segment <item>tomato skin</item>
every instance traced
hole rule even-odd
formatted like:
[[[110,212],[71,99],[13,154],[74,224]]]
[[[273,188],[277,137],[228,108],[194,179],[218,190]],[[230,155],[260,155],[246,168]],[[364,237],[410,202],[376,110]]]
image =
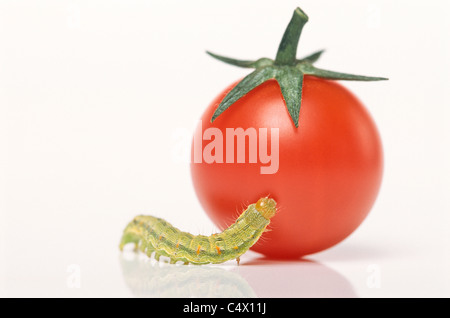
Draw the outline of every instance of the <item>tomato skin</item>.
[[[236,83],[225,89],[209,106],[201,117],[201,124],[196,130],[217,127],[226,135],[226,128],[279,128],[279,170],[273,174],[260,174],[261,163],[195,163],[191,161],[191,173],[195,191],[202,206],[214,223],[221,229],[230,224],[246,205],[257,201],[260,197],[269,195],[277,201],[278,212],[271,220],[270,230],[251,249],[272,258],[296,258],[321,251],[333,246],[346,238],[362,223],[376,200],[381,183],[383,170],[383,158],[381,141],[375,123],[361,102],[347,89],[336,81],[322,79],[311,76],[305,76],[303,84],[302,105],[297,129],[289,115],[278,84],[275,80],[270,80],[257,87],[235,103],[211,124],[210,119],[222,99]],[[210,141],[203,141],[204,148]]]

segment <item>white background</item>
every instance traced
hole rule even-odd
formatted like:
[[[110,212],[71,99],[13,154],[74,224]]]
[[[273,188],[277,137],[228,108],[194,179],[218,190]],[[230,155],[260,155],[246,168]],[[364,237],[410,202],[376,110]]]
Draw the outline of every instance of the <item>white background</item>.
[[[450,297],[449,136],[450,39],[449,4],[445,1],[248,1],[139,1],[135,0],[85,1],[4,1],[0,5],[0,295],[26,297],[169,296],[299,297],[320,296],[356,297]],[[318,67],[357,74],[389,77],[390,81],[368,83],[342,82],[364,102],[375,120],[381,133],[385,154],[385,173],[379,197],[367,219],[349,238],[333,248],[308,257],[306,261],[278,262],[263,259],[256,253],[246,253],[239,267],[233,262],[218,266],[168,266],[126,253],[120,254],[117,247],[123,227],[137,214],[150,214],[163,217],[179,228],[199,234],[212,234],[216,229],[198,203],[192,186],[186,157],[194,125],[211,100],[225,87],[249,72],[216,61],[205,54],[205,49],[235,58],[252,59],[267,56],[273,58],[284,30],[296,6],[300,6],[310,17],[299,44],[299,56],[326,48]]]

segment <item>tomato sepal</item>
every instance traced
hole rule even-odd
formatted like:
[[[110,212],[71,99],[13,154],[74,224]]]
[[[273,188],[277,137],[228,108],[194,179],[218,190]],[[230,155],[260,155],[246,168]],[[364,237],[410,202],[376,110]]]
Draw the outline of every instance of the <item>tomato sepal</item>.
[[[232,65],[245,68],[254,68],[255,70],[244,78],[225,96],[216,109],[211,119],[212,122],[235,102],[260,85],[269,80],[274,79],[278,82],[288,111],[296,127],[299,127],[299,119],[302,97],[302,88],[304,75],[310,75],[322,78],[334,80],[371,81],[375,81],[388,80],[388,78],[357,75],[332,71],[318,68],[312,65],[321,57],[324,50],[318,51],[302,59],[296,59],[297,48],[300,36],[304,26],[308,20],[308,16],[299,8],[296,8],[280,43],[275,60],[265,57],[255,60],[241,60],[223,56],[207,51],[210,56],[223,62]]]

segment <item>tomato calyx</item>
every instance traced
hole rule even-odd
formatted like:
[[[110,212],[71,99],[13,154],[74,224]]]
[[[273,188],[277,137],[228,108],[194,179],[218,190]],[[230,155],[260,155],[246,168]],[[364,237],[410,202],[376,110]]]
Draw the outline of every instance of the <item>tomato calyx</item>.
[[[255,70],[242,79],[224,98],[216,109],[211,119],[212,122],[234,103],[258,86],[269,80],[274,79],[278,82],[288,111],[296,127],[298,127],[302,95],[302,88],[304,75],[312,75],[318,77],[335,80],[374,81],[387,80],[387,78],[381,77],[371,77],[331,71],[318,68],[313,65],[321,56],[324,51],[323,49],[301,59],[297,59],[296,56],[299,39],[304,26],[308,20],[308,16],[299,8],[296,8],[283,36],[279,46],[275,60],[265,57],[255,60],[240,60],[222,56],[207,51],[208,54],[214,58],[231,65],[246,68],[254,68]]]

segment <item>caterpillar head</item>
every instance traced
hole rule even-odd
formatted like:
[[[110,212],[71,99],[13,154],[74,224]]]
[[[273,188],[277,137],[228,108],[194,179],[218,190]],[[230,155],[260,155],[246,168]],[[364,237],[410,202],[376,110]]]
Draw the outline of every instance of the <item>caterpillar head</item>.
[[[266,219],[269,220],[275,215],[276,211],[276,201],[270,198],[264,197],[266,198],[260,198],[255,205],[256,210]]]

